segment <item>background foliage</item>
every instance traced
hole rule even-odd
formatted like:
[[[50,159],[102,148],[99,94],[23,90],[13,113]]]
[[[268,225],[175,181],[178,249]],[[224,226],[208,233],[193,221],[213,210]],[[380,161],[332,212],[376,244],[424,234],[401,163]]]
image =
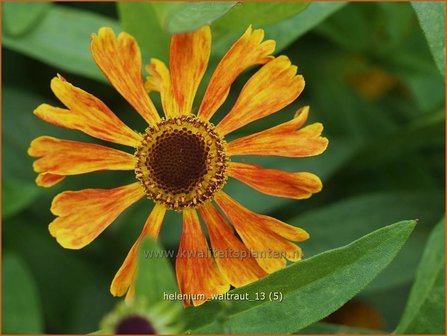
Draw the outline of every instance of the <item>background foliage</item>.
[[[231,180],[225,190],[250,209],[275,216],[310,232],[312,238],[302,245],[307,260],[241,290],[257,291],[278,288],[287,294],[287,302],[247,307],[241,302],[226,307],[214,302],[186,312],[185,321],[187,329],[200,332],[262,332],[343,333],[391,332],[444,334],[445,260],[444,249],[445,151],[445,3],[247,3],[227,2],[205,3],[16,3],[2,2],[3,46],[2,166],[3,266],[3,333],[87,333],[98,329],[100,320],[120,300],[111,297],[107,288],[150,211],[151,203],[144,199],[125,212],[98,239],[80,251],[63,250],[48,233],[47,226],[52,219],[49,209],[52,197],[63,190],[77,190],[89,187],[113,187],[133,179],[130,173],[104,172],[69,178],[47,191],[35,186],[31,159],[25,154],[30,141],[39,135],[51,135],[69,139],[95,141],[84,135],[51,126],[33,116],[32,110],[42,102],[59,105],[49,88],[50,79],[58,72],[71,82],[102,99],[124,121],[141,132],[144,128],[138,116],[111,87],[94,64],[89,51],[90,35],[102,26],[111,26],[116,32],[125,30],[134,35],[140,44],[145,63],[153,56],[167,61],[170,34],[212,23],[213,41],[212,58],[204,83],[222,55],[249,24],[265,29],[267,37],[277,40],[276,54],[287,54],[306,79],[306,88],[299,100],[281,112],[234,132],[236,137],[290,119],[298,107],[310,104],[312,121],[321,121],[325,126],[324,134],[330,139],[329,149],[321,156],[308,159],[256,158],[256,162],[265,166],[294,171],[311,171],[323,178],[324,190],[310,199],[298,202],[263,195]],[[170,213],[163,228],[161,242],[165,248],[177,248],[180,231],[180,216]],[[217,120],[222,117],[237,95],[252,70],[237,81],[226,104],[217,115]],[[414,221],[391,223],[418,218],[418,223],[402,250],[397,254],[414,226]],[[272,323],[265,324],[266,317],[275,317]],[[202,83],[199,98],[206,87]],[[330,317],[317,322],[337,309]]]

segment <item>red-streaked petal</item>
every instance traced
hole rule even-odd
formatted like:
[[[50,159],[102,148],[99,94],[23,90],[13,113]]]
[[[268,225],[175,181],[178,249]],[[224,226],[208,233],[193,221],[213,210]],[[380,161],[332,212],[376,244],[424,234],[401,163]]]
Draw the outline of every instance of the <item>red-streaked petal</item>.
[[[98,32],[98,34],[92,34],[91,48],[92,55],[97,65],[115,88],[135,109],[149,124],[153,125],[161,120],[156,109],[145,90],[142,75],[142,66],[141,53],[138,45],[135,39],[130,35],[124,32],[119,34],[117,39],[111,28],[103,27]]]
[[[227,171],[229,176],[233,177],[259,191],[269,195],[298,199],[303,199],[308,198],[314,193],[321,191],[322,187],[321,181],[316,175],[305,172],[294,172],[294,173],[271,169],[266,169],[256,165],[234,162],[230,162]]]
[[[285,258],[294,261],[301,259],[301,249],[290,241],[302,241],[308,239],[309,235],[302,229],[289,225],[274,218],[252,212],[221,191],[214,198],[219,206],[236,229],[242,240],[249,249],[254,251],[254,255],[258,263],[266,272],[271,273],[283,268],[286,264]]]
[[[67,140],[46,136],[42,136],[33,140],[28,151],[28,155],[41,158],[32,163],[34,170],[39,173],[44,172],[59,175],[72,175],[86,173],[101,170],[132,170],[135,166],[136,160],[133,155],[114,149],[99,145]]]
[[[227,97],[231,86],[237,77],[249,67],[258,64],[263,64],[271,60],[274,56],[268,56],[275,50],[275,41],[271,40],[263,41],[264,35],[264,30],[260,29],[253,30],[251,25],[245,32],[239,40],[234,43],[219,63],[211,78],[200,107],[198,115],[202,120],[209,120],[223,103]]]
[[[250,78],[243,88],[235,104],[231,110],[217,126],[218,133],[225,135],[249,123],[274,113],[280,110],[294,101],[302,91],[304,87],[304,78],[300,75],[296,75],[297,67],[292,65],[289,59],[285,56],[279,56],[266,64]]]
[[[306,157],[321,154],[327,147],[328,143],[328,139],[321,136],[323,128],[322,123],[315,123],[299,129],[303,125],[307,118],[308,112],[308,106],[297,112],[296,116],[292,120],[271,128],[254,134],[237,139],[228,143],[227,150],[228,156],[245,155],[275,156],[296,157]]]
[[[196,306],[202,304],[214,294],[226,293],[229,289],[229,284],[219,270],[211,254],[205,237],[202,230],[196,211],[193,209],[187,209],[183,211],[183,227],[180,244],[176,261],[176,271],[179,288],[182,294],[191,295],[191,302]],[[190,300],[184,300],[185,305],[190,305]],[[200,296],[205,296],[205,300]]]
[[[57,108],[46,104],[42,104],[34,110],[34,114],[45,121],[64,128],[79,130],[87,134],[100,139],[120,144],[137,147],[141,140],[141,136],[129,128],[120,120],[116,116],[102,101],[90,94],[72,85],[60,76],[54,78],[51,82],[51,88],[55,94],[68,109]]]
[[[63,180],[66,176],[57,175],[49,173],[39,173],[35,181],[38,186],[43,187],[51,187],[56,184]]]
[[[146,70],[149,75],[146,79],[145,87],[148,92],[155,91],[160,93],[164,113],[167,118],[176,116],[177,108],[173,105],[175,102],[173,98],[171,80],[169,70],[163,62],[157,59],[151,58],[151,63],[146,66]]]
[[[235,287],[240,287],[253,282],[267,275],[260,267],[252,256],[247,248],[234,234],[232,230],[218,211],[211,203],[205,203],[199,210],[207,226],[211,242],[212,249],[217,264],[221,272],[225,276],[229,283]]]
[[[170,53],[170,65],[173,94],[177,104],[178,111],[177,115],[188,115],[192,113],[192,106],[196,92],[207,67],[211,48],[211,32],[209,26],[205,26],[193,32],[176,34],[171,38]]]
[[[145,193],[139,182],[124,186],[113,189],[87,189],[79,191],[67,191],[59,194],[53,199],[51,210],[54,215],[58,216],[49,226],[49,231],[64,248],[75,249],[79,249],[89,244],[128,207],[143,197]]]
[[[149,236],[157,239],[159,234],[166,210],[164,206],[156,204],[153,209],[144,226],[142,231],[130,250],[122,265],[116,274],[112,282],[110,289],[112,295],[117,296],[121,296],[125,294],[133,283],[137,268],[137,256],[139,247],[143,238]]]

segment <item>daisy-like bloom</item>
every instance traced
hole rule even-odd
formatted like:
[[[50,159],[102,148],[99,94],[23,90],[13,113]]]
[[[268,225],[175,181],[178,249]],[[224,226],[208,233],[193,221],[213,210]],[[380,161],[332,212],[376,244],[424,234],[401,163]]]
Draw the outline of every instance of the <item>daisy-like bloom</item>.
[[[134,300],[131,302],[120,302],[113,311],[106,315],[101,322],[101,333],[111,335],[126,334],[180,334],[184,326],[181,318],[182,310],[182,305],[177,302],[163,301],[155,304],[150,304],[143,300]]]
[[[227,292],[231,286],[241,287],[285,267],[287,261],[301,260],[301,249],[294,243],[306,240],[309,236],[305,231],[274,218],[252,212],[221,190],[230,176],[265,194],[296,199],[304,199],[321,190],[322,184],[318,176],[305,172],[287,172],[229,160],[242,155],[305,157],[321,154],[326,148],[329,140],[321,136],[323,126],[319,123],[303,126],[308,117],[309,107],[301,108],[290,121],[227,143],[225,137],[230,133],[254,121],[275,113],[293,102],[304,89],[304,79],[286,56],[273,57],[275,41],[265,39],[263,30],[249,28],[231,47],[216,67],[197,111],[193,114],[194,98],[209,61],[211,46],[211,29],[207,25],[193,32],[174,35],[171,40],[169,68],[160,60],[152,59],[146,69],[149,75],[145,82],[142,77],[142,64],[140,50],[134,38],[125,32],[116,37],[111,28],[102,28],[92,36],[91,49],[94,60],[116,90],[127,100],[149,125],[142,135],[127,127],[102,101],[58,76],[51,81],[51,89],[66,108],[42,104],[33,112],[40,118],[55,125],[81,131],[96,138],[134,148],[132,154],[100,145],[42,136],[32,141],[28,154],[37,158],[33,166],[38,175],[36,181],[39,186],[50,187],[68,176],[103,170],[129,170],[135,173],[136,183],[109,189],[88,189],[62,192],[54,198],[50,209],[56,217],[49,227],[49,231],[64,248],[79,249],[90,243],[116,219],[122,211],[145,196],[155,203],[141,232],[111,284],[111,294],[132,296],[136,267],[136,256],[140,243],[145,236],[158,237],[166,210],[182,211],[183,227],[176,263],[176,272],[180,292],[192,295],[184,303],[198,305],[213,295]],[[245,84],[232,108],[215,127],[210,120],[226,99],[233,83],[240,74],[254,65],[261,66]],[[165,118],[159,115],[147,92],[159,92]],[[199,213],[206,226],[213,254],[199,220]]]

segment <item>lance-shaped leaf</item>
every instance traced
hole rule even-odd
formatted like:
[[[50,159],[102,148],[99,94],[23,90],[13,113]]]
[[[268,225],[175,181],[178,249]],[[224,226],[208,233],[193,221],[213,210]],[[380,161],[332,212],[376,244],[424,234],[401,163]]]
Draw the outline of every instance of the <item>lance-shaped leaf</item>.
[[[407,239],[415,225],[416,221],[402,221],[377,230],[343,247],[325,252],[309,259],[299,262],[250,285],[233,290],[230,294],[239,294],[238,299],[245,298],[250,300],[237,300],[215,301],[209,302],[197,308],[191,308],[186,311],[189,324],[189,329],[198,334],[215,333],[291,333],[301,329],[323,318],[339,308],[361,290],[385,268],[397,254]]]

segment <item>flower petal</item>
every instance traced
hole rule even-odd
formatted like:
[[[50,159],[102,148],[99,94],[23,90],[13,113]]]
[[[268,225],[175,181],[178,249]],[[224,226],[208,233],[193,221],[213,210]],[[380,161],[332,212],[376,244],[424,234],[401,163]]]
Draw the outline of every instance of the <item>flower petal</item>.
[[[308,111],[308,106],[297,112],[294,119],[290,121],[260,132],[234,140],[228,143],[227,152],[229,156],[244,155],[276,156],[295,157],[306,157],[321,154],[327,147],[328,143],[328,139],[320,136],[323,129],[322,123],[314,123],[298,130],[297,129],[302,126],[307,119]]]
[[[211,48],[211,32],[209,26],[205,26],[193,32],[177,34],[172,36],[170,48],[170,65],[173,94],[177,103],[178,111],[177,115],[188,115],[192,113],[192,107],[195,95],[197,91],[198,87],[207,67]]]
[[[203,205],[199,210],[207,226],[211,242],[212,249],[217,264],[221,272],[234,287],[240,287],[253,282],[267,275],[260,267],[247,248],[234,234],[232,229],[228,225],[222,216],[212,204],[208,202]]]
[[[117,296],[121,296],[125,294],[133,283],[137,268],[137,260],[138,250],[142,240],[148,236],[157,239],[159,234],[166,210],[166,207],[156,203],[144,226],[142,231],[130,250],[122,265],[116,274],[112,282],[110,289],[112,295]]]
[[[173,98],[171,80],[169,70],[163,62],[155,58],[151,58],[151,63],[146,66],[146,70],[149,75],[146,79],[145,87],[148,92],[155,91],[160,92],[163,109],[164,113],[167,118],[175,116],[177,110],[173,105],[175,102]]]
[[[114,189],[87,189],[79,191],[67,191],[59,194],[53,199],[51,210],[54,215],[58,216],[49,226],[49,231],[64,248],[75,249],[79,249],[89,244],[128,207],[137,201],[145,195],[144,190],[138,182]]]
[[[127,293],[124,300],[126,303],[130,302],[134,299],[135,293],[135,286],[133,282],[128,289]]]
[[[129,128],[120,120],[116,116],[102,101],[90,94],[68,83],[63,77],[57,76],[51,82],[51,87],[56,96],[61,100],[68,109],[57,108],[46,104],[42,104],[34,110],[34,114],[45,121],[59,126],[71,129],[79,130],[87,134],[100,139],[120,144],[137,147],[141,140],[141,136]]]
[[[304,88],[304,78],[300,75],[296,75],[297,67],[292,65],[289,59],[285,56],[279,56],[266,64],[250,78],[243,88],[235,104],[231,110],[217,126],[219,133],[225,135],[247,124],[276,112],[293,102],[297,98]]]
[[[271,40],[263,41],[264,35],[264,30],[260,29],[253,30],[251,25],[245,32],[239,40],[235,42],[224,56],[217,66],[211,78],[200,107],[198,115],[202,120],[209,120],[223,103],[227,97],[231,86],[237,77],[249,67],[258,64],[263,64],[271,60],[274,56],[268,56],[275,50],[275,41]]]
[[[197,214],[194,209],[187,209],[183,211],[183,227],[180,244],[176,261],[176,269],[177,279],[180,291],[184,294],[191,295],[191,299],[184,300],[185,305],[189,305],[192,300],[194,306],[202,304],[214,294],[226,293],[229,289],[229,285],[219,270],[213,258],[210,253],[206,239],[201,228]],[[205,300],[200,296],[205,296]]]
[[[101,170],[130,170],[134,169],[136,161],[133,155],[114,149],[99,145],[67,140],[46,136],[41,136],[32,141],[27,153],[31,156],[40,158],[33,163],[34,170],[39,173],[45,172],[60,175],[72,175],[86,173]]]
[[[227,171],[229,176],[233,177],[259,191],[269,195],[298,199],[303,199],[308,198],[314,193],[321,191],[322,187],[321,181],[316,175],[305,172],[294,172],[294,173],[278,170],[266,169],[256,165],[234,162],[230,162]]]
[[[51,187],[56,184],[63,180],[66,177],[64,176],[48,173],[39,173],[35,181],[38,186],[43,187]]]
[[[135,109],[149,124],[153,125],[161,120],[156,109],[145,90],[142,75],[142,66],[141,53],[138,45],[135,39],[130,35],[124,32],[119,34],[117,40],[112,29],[107,27],[103,27],[98,31],[98,35],[92,33],[91,51],[94,59],[97,65],[115,88]]]
[[[215,195],[215,200],[233,225],[247,247],[255,253],[254,255],[258,263],[266,272],[271,273],[285,267],[286,263],[285,258],[294,261],[300,260],[302,255],[301,249],[289,240],[302,241],[308,239],[308,233],[302,229],[290,225],[271,217],[254,213],[248,210],[222,191]]]

